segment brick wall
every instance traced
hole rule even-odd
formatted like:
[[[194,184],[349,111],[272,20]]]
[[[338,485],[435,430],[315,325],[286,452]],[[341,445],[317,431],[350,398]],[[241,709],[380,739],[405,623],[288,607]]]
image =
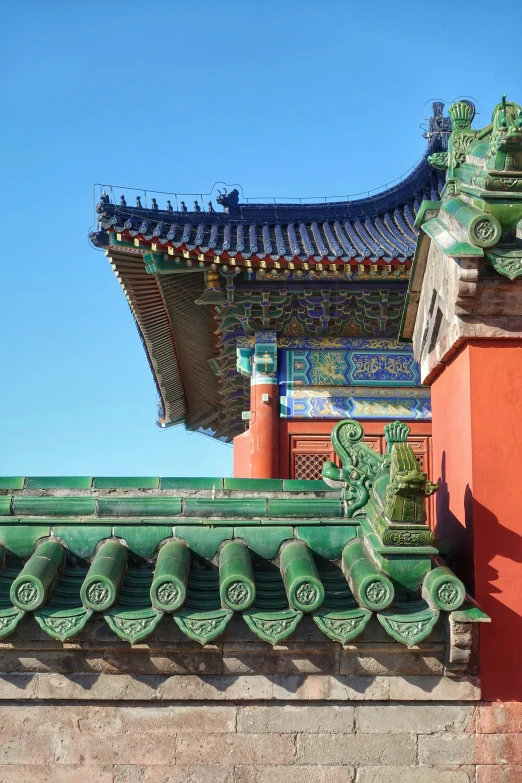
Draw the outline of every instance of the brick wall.
[[[405,783],[520,783],[522,779],[522,704],[418,703],[269,703],[214,702],[152,704],[25,701],[0,704],[0,783]]]

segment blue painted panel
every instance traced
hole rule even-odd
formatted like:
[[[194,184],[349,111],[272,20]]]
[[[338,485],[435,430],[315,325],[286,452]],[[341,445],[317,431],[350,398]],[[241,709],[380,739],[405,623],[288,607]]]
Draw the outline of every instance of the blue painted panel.
[[[393,386],[412,387],[420,385],[419,368],[413,357],[412,349],[406,346],[399,350],[379,350],[368,348],[348,351],[331,349],[319,350],[284,350],[281,364],[280,381],[285,386],[344,386],[356,385],[363,386]]]
[[[329,396],[325,397],[302,397],[282,396],[280,400],[280,418],[330,419],[335,420],[346,418],[364,419],[417,420],[431,420],[431,402],[429,398],[401,397],[388,397],[381,399],[374,397]]]

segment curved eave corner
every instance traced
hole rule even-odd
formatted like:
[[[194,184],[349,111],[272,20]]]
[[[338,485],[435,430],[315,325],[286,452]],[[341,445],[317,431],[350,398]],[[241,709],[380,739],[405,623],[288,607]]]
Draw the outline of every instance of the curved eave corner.
[[[109,260],[128,302],[153,376],[159,399],[158,427],[165,428],[185,423],[187,411],[185,393],[180,368],[170,324],[159,287],[155,278],[146,272],[142,254],[131,257],[114,255],[109,256]],[[156,336],[160,330],[163,335],[167,331],[170,339],[158,341]]]

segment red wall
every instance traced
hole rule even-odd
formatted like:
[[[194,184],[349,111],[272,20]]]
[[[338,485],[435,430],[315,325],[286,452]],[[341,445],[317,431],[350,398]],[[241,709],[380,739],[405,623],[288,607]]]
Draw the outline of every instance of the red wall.
[[[468,582],[474,571],[475,598],[492,619],[492,624],[481,626],[481,667],[483,698],[487,700],[522,700],[522,346],[519,342],[498,340],[470,342],[448,365],[432,386],[434,475],[440,477],[442,487],[437,498],[437,535],[450,540],[457,565]]]

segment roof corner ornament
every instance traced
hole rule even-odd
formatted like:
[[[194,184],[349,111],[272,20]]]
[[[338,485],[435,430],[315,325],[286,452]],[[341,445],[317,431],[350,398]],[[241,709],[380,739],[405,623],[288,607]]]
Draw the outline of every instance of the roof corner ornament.
[[[480,131],[471,128],[475,110],[470,100],[458,100],[449,107],[452,129],[446,152],[436,152],[427,159],[433,166],[447,170],[447,178],[437,215],[433,217],[434,202],[424,202],[425,208],[421,208],[418,226],[436,243],[445,255],[452,257],[465,257],[486,258],[496,271],[512,280],[522,276],[522,108],[517,104],[506,101],[505,95],[493,111],[492,122]]]
[[[439,100],[432,103],[432,115],[429,119],[428,124],[428,128],[422,136],[427,139],[430,146],[434,144],[438,140],[445,150],[448,138],[451,132],[451,121],[449,117],[444,117],[443,114],[445,104]]]
[[[239,207],[239,192],[235,187],[229,194],[226,188],[223,194],[218,188],[219,195],[216,199],[217,203],[224,207],[224,212],[232,216],[233,215],[239,215],[240,212]]]

